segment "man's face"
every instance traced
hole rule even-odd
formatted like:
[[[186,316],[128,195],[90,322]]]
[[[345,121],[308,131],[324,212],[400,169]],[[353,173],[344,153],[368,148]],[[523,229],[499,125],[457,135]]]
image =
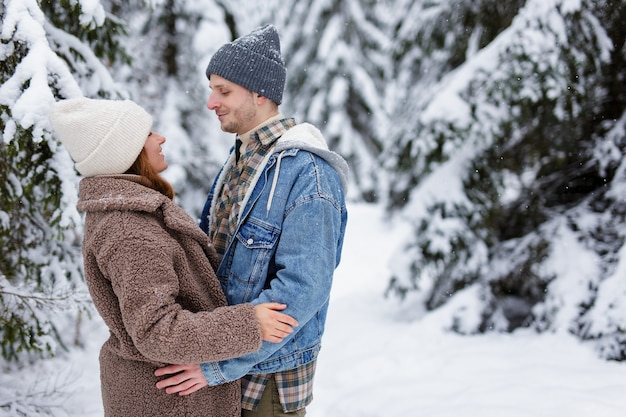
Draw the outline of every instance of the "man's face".
[[[212,91],[209,97],[207,105],[208,109],[215,112],[220,122],[222,130],[226,132],[240,134],[247,132],[259,124],[262,120],[257,120],[258,116],[256,100],[256,94],[215,74],[211,74],[209,85]]]

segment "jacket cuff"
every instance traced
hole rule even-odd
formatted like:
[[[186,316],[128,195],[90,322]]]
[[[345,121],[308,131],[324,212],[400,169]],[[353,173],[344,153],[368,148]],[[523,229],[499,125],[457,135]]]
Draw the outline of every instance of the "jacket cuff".
[[[220,370],[217,362],[210,362],[208,363],[201,363],[200,366],[202,372],[205,378],[210,386],[214,386],[222,384],[228,382]]]

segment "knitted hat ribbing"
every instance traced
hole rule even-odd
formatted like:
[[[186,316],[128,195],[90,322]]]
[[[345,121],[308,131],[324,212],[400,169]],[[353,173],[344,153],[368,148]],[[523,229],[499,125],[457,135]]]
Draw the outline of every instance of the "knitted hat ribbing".
[[[70,154],[75,163],[75,167],[83,176],[88,177],[96,175],[117,174],[123,173],[129,169],[137,158],[145,144],[152,127],[152,118],[145,110],[135,103],[129,100],[114,100],[92,99],[82,97],[73,99],[63,100],[54,104],[49,115],[49,120],[58,137]]]
[[[286,70],[280,49],[280,41],[276,28],[272,25],[266,25],[256,29],[250,33],[222,46],[212,57],[206,71],[206,75],[210,79],[211,74],[215,74],[271,100],[277,104],[281,104],[286,77]]]

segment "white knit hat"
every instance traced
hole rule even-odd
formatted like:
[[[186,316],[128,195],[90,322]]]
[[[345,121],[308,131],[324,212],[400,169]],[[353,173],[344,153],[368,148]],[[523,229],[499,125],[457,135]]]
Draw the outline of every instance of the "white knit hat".
[[[129,100],[113,100],[81,98],[63,100],[54,104],[49,115],[49,119],[54,130],[74,161],[76,169],[85,177],[109,174],[120,174],[126,172],[132,165],[139,155],[152,128],[152,118],[145,110],[135,103]]]

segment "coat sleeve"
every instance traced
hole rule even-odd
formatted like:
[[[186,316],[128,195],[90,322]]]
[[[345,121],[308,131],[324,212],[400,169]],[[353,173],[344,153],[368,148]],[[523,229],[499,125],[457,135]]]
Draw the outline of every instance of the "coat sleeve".
[[[127,224],[117,224],[113,227],[102,227],[102,242],[97,256],[100,268],[110,280],[124,327],[137,350],[144,356],[152,361],[166,363],[197,363],[237,357],[257,350],[261,343],[261,331],[252,304],[245,304],[217,308],[211,311],[192,312],[183,308],[178,302],[180,287],[180,270],[184,268],[185,255],[181,247],[172,236],[164,232],[159,222],[142,222],[140,228],[130,220]],[[121,227],[124,238],[120,240],[118,233]]]

